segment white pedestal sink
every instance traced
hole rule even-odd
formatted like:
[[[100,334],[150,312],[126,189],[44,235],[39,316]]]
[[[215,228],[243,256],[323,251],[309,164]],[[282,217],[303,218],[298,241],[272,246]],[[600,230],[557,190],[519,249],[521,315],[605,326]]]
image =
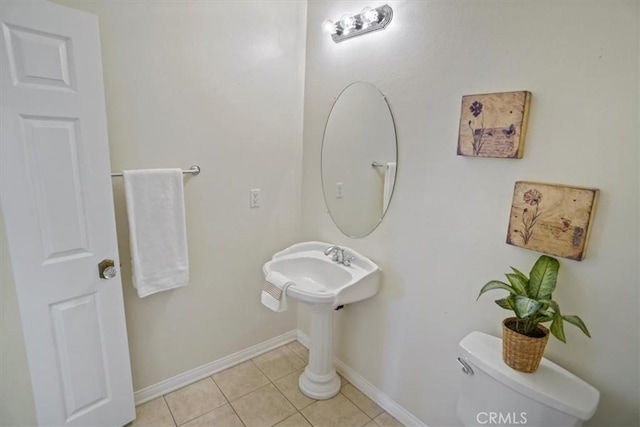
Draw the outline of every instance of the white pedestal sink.
[[[373,296],[378,292],[380,284],[380,269],[375,263],[353,250],[345,247],[340,248],[352,258],[349,266],[333,261],[331,257],[324,254],[325,250],[333,245],[321,242],[302,242],[275,254],[263,267],[265,278],[271,271],[276,271],[288,278],[293,284],[287,288],[286,296],[311,306],[310,344],[309,349],[309,362],[299,380],[299,387],[304,394],[314,399],[329,399],[340,391],[340,382],[333,365],[333,314],[336,307],[360,301]]]

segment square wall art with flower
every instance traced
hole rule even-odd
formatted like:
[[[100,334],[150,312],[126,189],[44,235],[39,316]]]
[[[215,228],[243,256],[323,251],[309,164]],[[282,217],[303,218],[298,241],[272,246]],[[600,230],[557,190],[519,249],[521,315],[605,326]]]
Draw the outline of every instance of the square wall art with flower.
[[[584,258],[590,233],[599,190],[593,189],[518,181],[515,185],[507,238],[507,243],[513,245],[548,254],[580,261]]]
[[[510,92],[463,96],[457,154],[464,156],[504,158],[522,158],[527,124],[531,93],[527,91]]]

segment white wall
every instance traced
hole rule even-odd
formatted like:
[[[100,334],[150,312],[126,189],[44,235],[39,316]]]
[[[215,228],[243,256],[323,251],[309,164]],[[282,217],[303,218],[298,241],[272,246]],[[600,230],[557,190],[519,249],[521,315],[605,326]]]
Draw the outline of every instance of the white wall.
[[[261,266],[274,252],[299,240],[301,137],[306,3],[283,2],[88,2],[58,1],[98,14],[100,23],[112,170],[160,167],[187,167],[196,162],[203,168],[200,176],[185,178],[185,189],[191,280],[187,287],[139,299],[131,285],[127,224],[121,179],[114,179],[115,199],[128,331],[135,391],[294,329],[296,325],[295,304],[288,313],[274,314],[260,304],[259,295],[263,281]],[[12,391],[11,378],[29,382],[17,309],[6,310],[15,292],[7,249],[2,252],[2,425],[33,423],[33,403],[27,386]],[[248,189],[261,188],[262,206],[256,210],[248,208]]]
[[[161,2],[64,2],[99,15],[112,166],[113,170],[201,165],[202,174],[184,180],[191,281],[187,287],[139,299],[130,282],[128,234],[122,180],[114,179],[115,203],[125,296],[125,305],[135,391],[263,341],[295,328],[296,309],[277,315],[260,305],[259,296],[263,280],[261,266],[275,252],[299,239],[299,197],[304,45],[304,4],[285,2],[205,2],[183,1]],[[249,210],[248,200],[250,188],[261,188],[263,207]]]
[[[527,180],[594,187],[602,190],[586,260],[579,262],[562,259],[558,290],[554,295],[565,312],[581,315],[594,336],[590,340],[569,324],[566,329],[568,345],[552,339],[545,355],[590,382],[602,392],[600,407],[589,426],[637,426],[639,394],[638,239],[639,197],[638,154],[638,3],[634,1],[465,1],[389,1],[395,12],[388,29],[337,44],[319,30],[323,20],[359,11],[367,2],[312,1],[308,5],[303,164],[303,239],[316,239],[349,246],[374,259],[383,268],[383,286],[380,295],[337,312],[337,356],[429,426],[455,426],[457,342],[472,329],[499,335],[500,320],[508,314],[497,307],[490,296],[475,302],[480,287],[489,279],[498,279],[511,265],[527,270],[540,254],[504,244],[514,181]],[[399,149],[396,191],[384,221],[376,231],[364,239],[352,240],[342,235],[327,216],[321,191],[320,154],[323,128],[334,98],[344,86],[359,79],[376,84],[388,98],[396,121]],[[525,153],[522,160],[480,159],[455,156],[461,95],[526,89],[533,93]],[[299,309],[299,326],[308,332],[308,312]]]

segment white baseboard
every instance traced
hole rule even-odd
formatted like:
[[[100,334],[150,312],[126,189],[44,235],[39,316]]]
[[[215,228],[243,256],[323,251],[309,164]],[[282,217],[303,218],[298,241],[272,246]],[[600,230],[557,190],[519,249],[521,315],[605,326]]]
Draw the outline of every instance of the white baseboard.
[[[356,371],[334,356],[334,364],[338,372],[364,394],[404,425],[410,427],[427,427],[425,424],[409,412],[372,384]],[[303,331],[297,330],[297,338],[304,346],[309,347],[309,337]]]
[[[230,355],[214,361],[137,391],[134,394],[135,404],[139,405],[146,402],[183,387],[187,385],[262,354],[275,348],[296,340],[299,332],[295,329],[286,333]]]

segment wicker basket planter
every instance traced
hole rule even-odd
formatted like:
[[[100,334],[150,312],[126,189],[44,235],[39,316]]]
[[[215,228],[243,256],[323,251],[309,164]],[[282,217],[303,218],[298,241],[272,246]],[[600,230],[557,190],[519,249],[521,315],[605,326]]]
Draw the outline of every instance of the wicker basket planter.
[[[540,324],[536,327],[540,337],[529,337],[518,332],[508,327],[522,321],[516,317],[508,317],[503,322],[503,360],[507,365],[516,370],[527,373],[535,372],[538,368],[549,338],[549,330]]]

